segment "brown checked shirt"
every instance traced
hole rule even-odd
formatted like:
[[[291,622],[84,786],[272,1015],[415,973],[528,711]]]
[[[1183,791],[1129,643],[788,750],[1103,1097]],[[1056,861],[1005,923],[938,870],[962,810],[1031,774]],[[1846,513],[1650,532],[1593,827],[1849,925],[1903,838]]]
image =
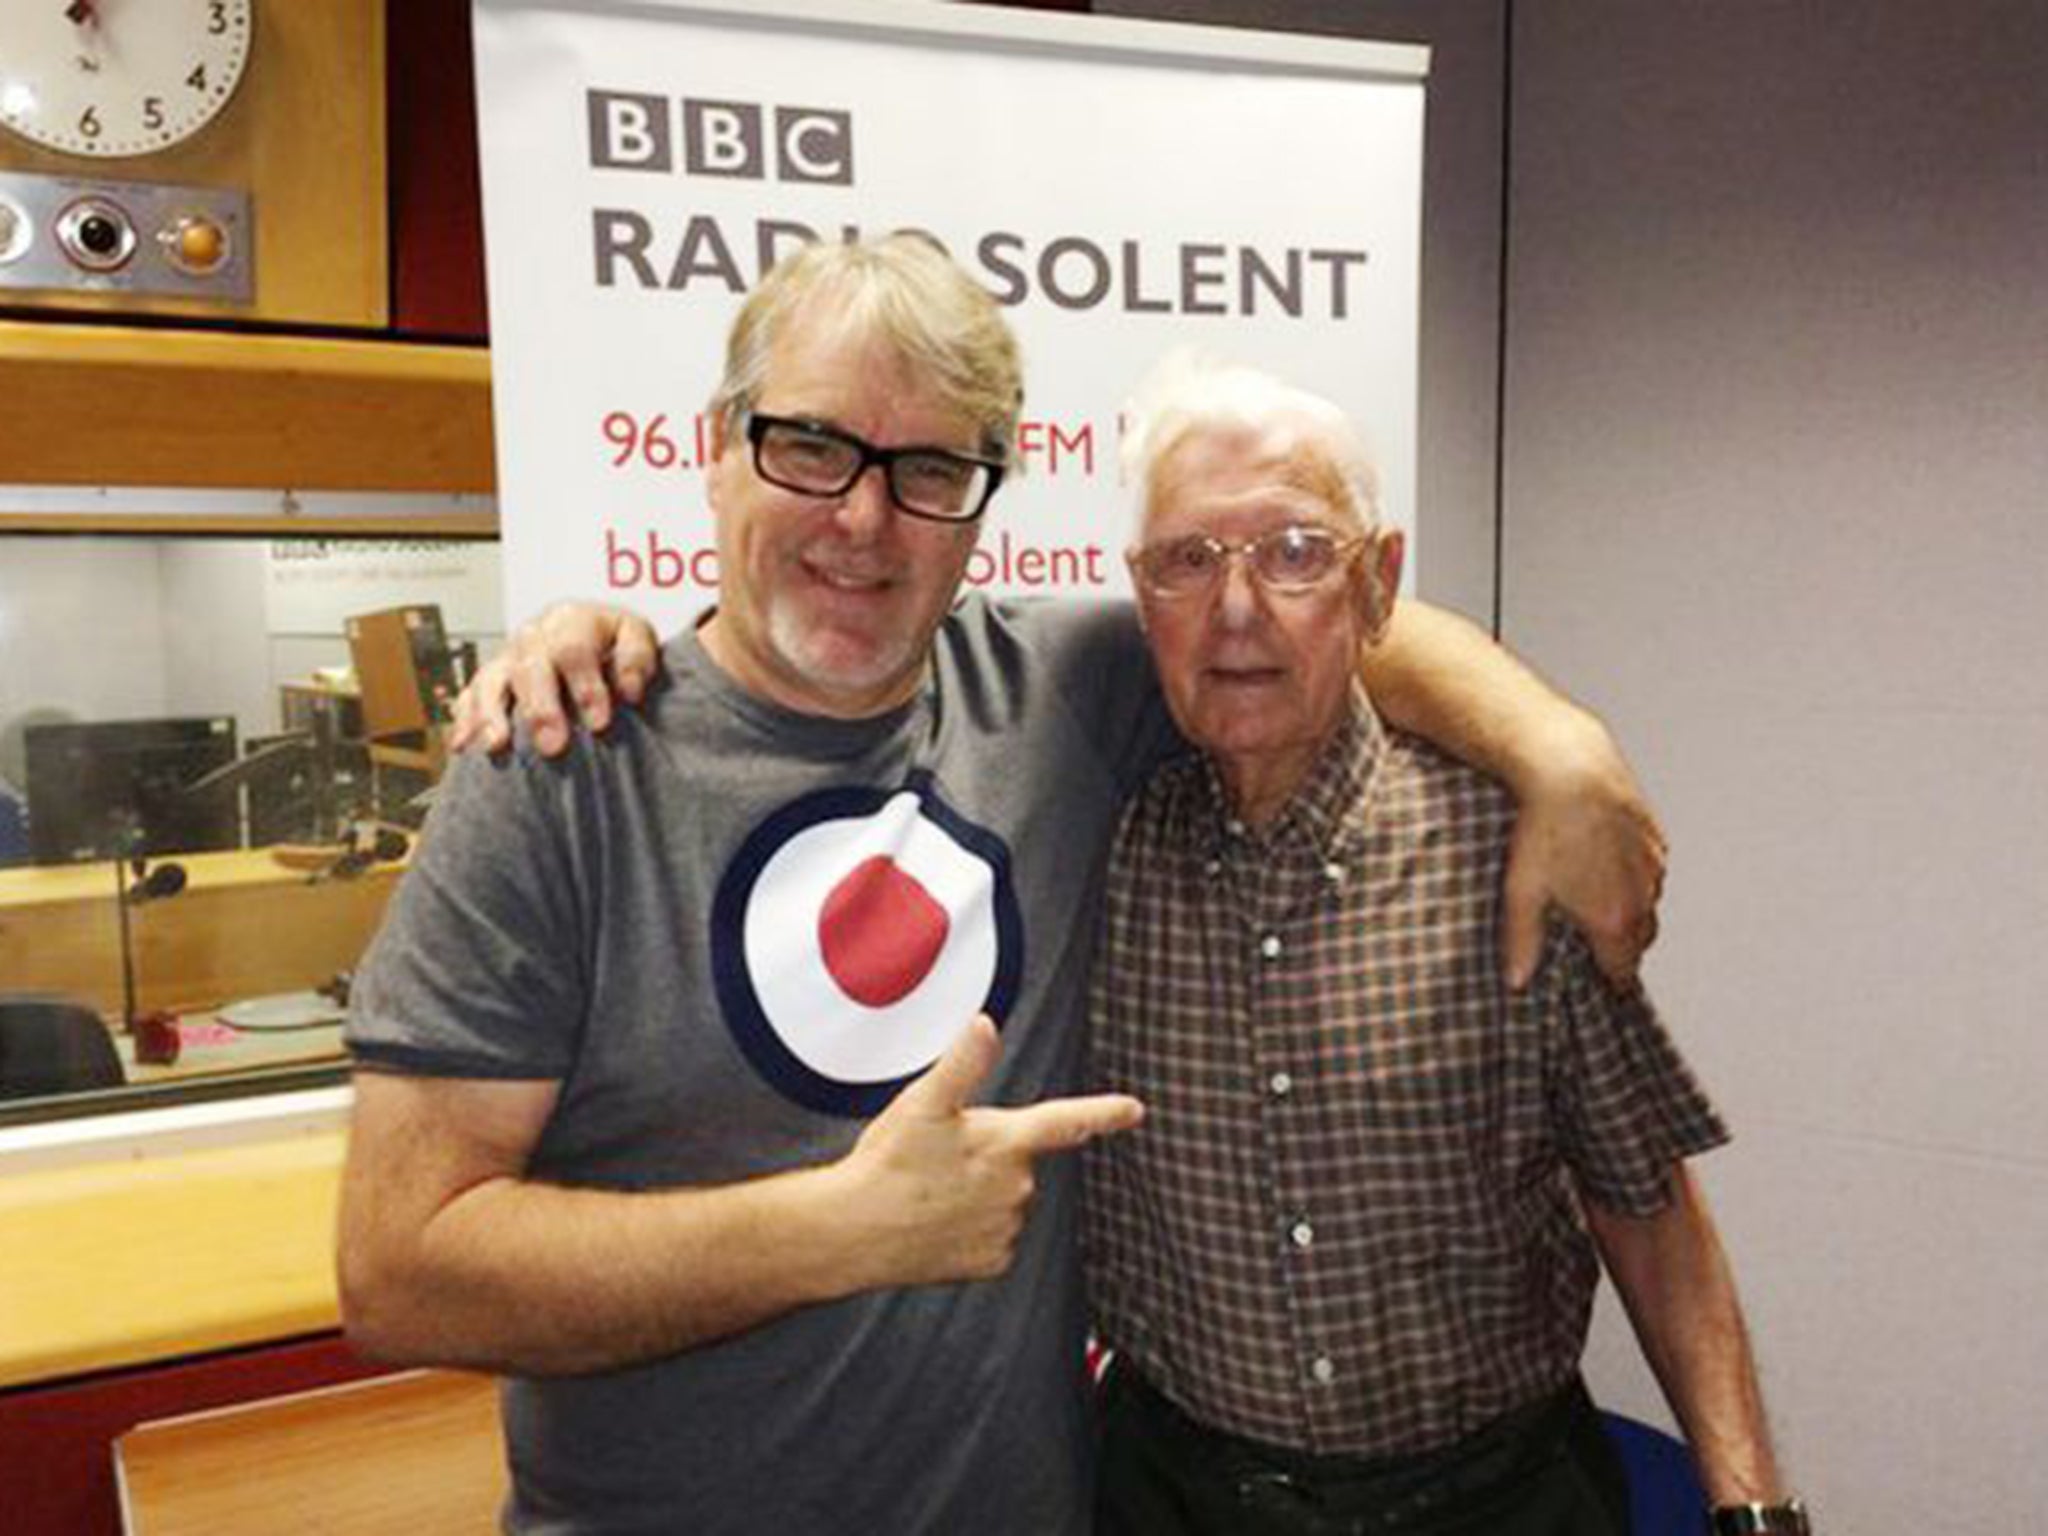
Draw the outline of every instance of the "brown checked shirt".
[[[1147,1102],[1145,1126],[1088,1151],[1087,1246],[1097,1331],[1179,1405],[1212,1427],[1309,1453],[1384,1456],[1441,1446],[1562,1384],[1578,1366],[1599,1270],[1573,1191],[1621,1213],[1651,1214],[1667,1200],[1671,1165],[1726,1140],[1725,1130],[1646,1002],[1610,990],[1574,932],[1555,926],[1536,982],[1516,996],[1501,981],[1499,892],[1514,805],[1494,781],[1379,723],[1361,696],[1309,780],[1262,837],[1236,824],[1212,765],[1196,758],[1163,768],[1127,813],[1115,846],[1090,1013],[1098,1078]]]

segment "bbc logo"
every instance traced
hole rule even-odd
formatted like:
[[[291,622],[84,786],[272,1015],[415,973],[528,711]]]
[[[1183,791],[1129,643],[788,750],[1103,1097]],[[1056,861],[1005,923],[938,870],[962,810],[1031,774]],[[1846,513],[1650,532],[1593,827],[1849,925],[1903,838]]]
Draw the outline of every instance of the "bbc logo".
[[[592,168],[670,172],[677,169],[676,146],[680,141],[682,171],[687,175],[850,186],[854,177],[851,113],[843,110],[713,100],[591,90],[587,97]]]

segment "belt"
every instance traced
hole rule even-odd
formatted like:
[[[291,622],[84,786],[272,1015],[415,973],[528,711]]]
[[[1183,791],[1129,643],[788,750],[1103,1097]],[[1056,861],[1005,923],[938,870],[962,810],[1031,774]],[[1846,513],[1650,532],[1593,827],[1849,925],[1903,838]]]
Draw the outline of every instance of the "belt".
[[[1485,1506],[1571,1452],[1574,1428],[1597,1423],[1596,1409],[1576,1373],[1560,1390],[1512,1410],[1453,1443],[1416,1454],[1381,1458],[1310,1454],[1241,1437],[1200,1423],[1154,1388],[1125,1360],[1118,1360],[1112,1374],[1112,1391],[1127,1394],[1129,1406],[1209,1480],[1234,1486],[1237,1501],[1247,1509],[1281,1517],[1290,1528],[1317,1536],[1398,1530]]]

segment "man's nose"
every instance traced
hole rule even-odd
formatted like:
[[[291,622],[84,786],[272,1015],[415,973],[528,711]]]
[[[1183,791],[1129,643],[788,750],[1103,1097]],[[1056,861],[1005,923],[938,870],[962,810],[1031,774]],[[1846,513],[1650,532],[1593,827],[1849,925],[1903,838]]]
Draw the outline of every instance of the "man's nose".
[[[1218,587],[1216,612],[1219,623],[1231,628],[1246,628],[1258,619],[1261,609],[1261,597],[1247,557],[1242,551],[1233,551],[1225,560]]]
[[[864,541],[878,537],[887,527],[895,512],[885,468],[879,464],[869,464],[842,496],[834,519],[849,538]]]

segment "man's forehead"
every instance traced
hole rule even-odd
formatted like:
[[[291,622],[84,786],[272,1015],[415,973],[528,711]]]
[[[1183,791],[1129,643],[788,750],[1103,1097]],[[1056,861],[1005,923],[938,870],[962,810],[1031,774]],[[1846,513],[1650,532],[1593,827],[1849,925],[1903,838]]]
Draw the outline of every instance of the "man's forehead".
[[[843,382],[878,397],[885,392],[899,395],[915,389],[919,381],[912,367],[886,339],[864,327],[806,309],[798,311],[776,334],[767,350],[763,372],[764,387],[795,386],[821,381]]]
[[[881,422],[972,427],[949,402],[938,380],[881,336],[830,324],[817,328],[793,325],[778,336],[768,352],[759,393],[761,402],[779,412],[801,414],[852,427],[876,430]]]
[[[1270,500],[1279,504],[1335,506],[1340,480],[1320,444],[1294,424],[1286,421],[1254,426],[1234,423],[1198,424],[1172,445],[1154,469],[1150,510],[1156,514],[1213,501]]]

